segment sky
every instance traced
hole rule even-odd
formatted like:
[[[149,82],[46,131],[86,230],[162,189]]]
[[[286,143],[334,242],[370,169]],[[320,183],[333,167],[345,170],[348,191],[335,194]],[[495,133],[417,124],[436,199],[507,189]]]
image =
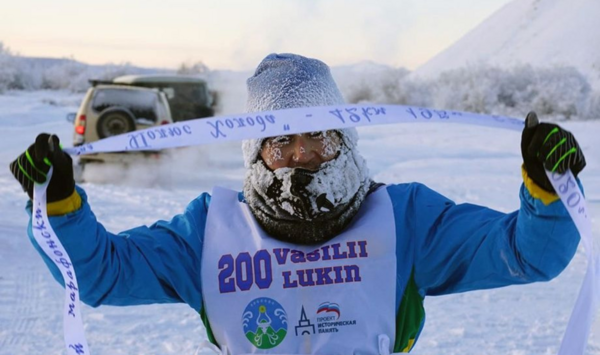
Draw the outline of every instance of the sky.
[[[371,2],[356,0],[260,0],[252,1],[230,0],[171,0],[167,2],[156,0],[109,0],[90,2],[70,0],[0,0],[0,41],[13,52],[25,56],[48,57],[67,57],[91,64],[126,63],[149,67],[176,68],[183,63],[192,64],[201,61],[212,69],[248,70],[254,68],[265,55],[274,52],[291,52],[320,59],[333,66],[369,61],[412,70],[449,46],[511,0],[384,0]]]

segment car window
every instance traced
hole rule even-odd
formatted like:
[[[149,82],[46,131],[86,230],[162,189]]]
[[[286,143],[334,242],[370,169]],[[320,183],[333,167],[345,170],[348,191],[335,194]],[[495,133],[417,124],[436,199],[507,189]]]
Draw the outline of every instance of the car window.
[[[207,100],[207,93],[204,85],[188,84],[189,85],[182,84],[172,86],[175,90],[176,96],[178,96],[182,99],[188,100],[196,102],[200,104],[206,104]]]
[[[157,122],[157,114],[158,98],[156,93],[151,91],[134,90],[126,89],[110,89],[98,89],[95,93],[92,102],[92,109],[98,112],[101,112],[110,107],[122,107],[131,111],[137,119],[143,119]]]
[[[207,89],[205,85],[191,84],[176,84],[171,86],[174,90],[174,97],[169,97],[169,104],[171,109],[171,113],[174,122],[177,122],[207,116],[205,112],[209,106]]]

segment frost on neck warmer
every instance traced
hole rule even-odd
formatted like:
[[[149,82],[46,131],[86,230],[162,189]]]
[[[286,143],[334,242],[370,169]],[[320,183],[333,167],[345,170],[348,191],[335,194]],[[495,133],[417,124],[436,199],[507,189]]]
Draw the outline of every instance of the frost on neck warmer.
[[[355,129],[340,129],[341,143],[339,153],[336,158],[321,165],[317,172],[309,172],[303,169],[283,168],[271,171],[258,156],[264,139],[254,139],[243,141],[242,146],[247,171],[244,183],[244,192],[245,198],[252,212],[265,231],[276,238],[293,243],[310,244],[322,242],[332,238],[345,228],[358,211],[369,189],[371,182],[365,162],[356,147],[358,136]],[[328,66],[319,61],[292,54],[271,54],[263,60],[252,77],[247,80],[248,94],[247,111],[252,112],[290,108],[343,104],[344,100],[332,78]]]

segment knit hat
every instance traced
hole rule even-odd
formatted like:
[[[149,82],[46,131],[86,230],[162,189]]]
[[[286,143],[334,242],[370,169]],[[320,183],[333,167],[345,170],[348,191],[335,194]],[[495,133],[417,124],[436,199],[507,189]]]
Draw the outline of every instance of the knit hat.
[[[248,95],[247,104],[247,112],[255,112],[304,107],[326,106],[344,104],[345,102],[326,64],[318,60],[309,58],[294,54],[269,54],[258,66],[254,75],[247,80]],[[257,158],[264,138],[244,140],[242,144],[245,167],[249,168]],[[344,143],[351,149],[355,148],[358,136],[355,128],[340,129]]]

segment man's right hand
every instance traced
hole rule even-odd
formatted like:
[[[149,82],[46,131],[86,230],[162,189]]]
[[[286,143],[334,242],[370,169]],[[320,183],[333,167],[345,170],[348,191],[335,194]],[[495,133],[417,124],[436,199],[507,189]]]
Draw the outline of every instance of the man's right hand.
[[[59,138],[55,135],[51,135],[44,133],[38,135],[35,142],[15,160],[10,165],[10,169],[15,178],[17,179],[31,199],[33,196],[33,191],[34,183],[44,183],[51,165],[54,167],[53,175],[47,189],[47,203],[59,201],[65,199],[73,194],[75,184],[73,176],[72,158],[61,150]]]

